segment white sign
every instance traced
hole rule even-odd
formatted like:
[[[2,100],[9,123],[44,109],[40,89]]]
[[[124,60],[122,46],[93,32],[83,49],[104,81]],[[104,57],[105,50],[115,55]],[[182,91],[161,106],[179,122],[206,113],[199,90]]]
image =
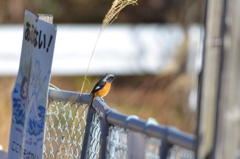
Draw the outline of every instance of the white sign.
[[[22,159],[26,158],[37,159],[42,159],[42,154],[46,108],[51,70],[53,55],[57,29],[55,25],[46,22],[39,19],[34,15],[26,10],[25,12],[24,25],[22,47],[20,64],[18,74],[14,88],[12,92],[12,121],[8,155],[8,159]]]

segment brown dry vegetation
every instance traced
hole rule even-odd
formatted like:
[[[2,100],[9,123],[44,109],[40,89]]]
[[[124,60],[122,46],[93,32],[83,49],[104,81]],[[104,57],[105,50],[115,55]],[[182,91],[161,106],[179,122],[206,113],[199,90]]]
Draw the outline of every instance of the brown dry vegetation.
[[[114,81],[110,94],[104,98],[107,104],[122,113],[130,115],[136,115],[143,119],[147,119],[151,117],[155,118],[160,124],[175,126],[184,131],[193,133],[195,128],[195,115],[188,110],[187,103],[188,94],[190,90],[190,78],[184,74],[181,75],[161,77],[161,76],[146,75],[142,76],[120,76]],[[11,92],[15,81],[15,77],[0,77],[0,109],[1,107],[0,116],[0,146],[1,144],[6,152],[7,150],[10,131],[11,111]],[[79,91],[81,88],[83,77],[52,77],[51,83],[63,90]],[[90,92],[92,87],[100,78],[88,77],[91,84],[86,87],[84,91]]]
[[[11,112],[12,108],[11,107],[11,92],[14,85],[15,79],[14,77],[0,77],[0,115],[0,145],[2,145],[4,150],[6,151],[8,148],[8,142],[10,134],[10,130]]]
[[[46,0],[36,1],[20,0],[16,1],[12,0],[0,0],[0,23],[22,23],[24,14],[24,10],[28,10],[35,14],[41,13],[42,14],[50,14],[54,15],[54,23],[101,23],[105,15],[111,6],[113,1],[114,0],[98,0],[94,1],[84,0],[52,1]],[[198,23],[202,22],[203,11],[204,5],[204,1],[200,0],[170,0],[138,0],[138,6],[129,6],[124,9],[119,16],[117,22],[124,23],[184,23],[188,24],[189,22]]]

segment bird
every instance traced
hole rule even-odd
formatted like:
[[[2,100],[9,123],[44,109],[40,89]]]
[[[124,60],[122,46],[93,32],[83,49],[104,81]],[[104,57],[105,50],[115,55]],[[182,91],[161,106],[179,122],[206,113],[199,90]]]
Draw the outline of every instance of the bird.
[[[90,104],[90,108],[88,109],[91,109],[94,101],[97,98],[95,97],[99,97],[101,98],[105,96],[109,93],[111,86],[111,84],[116,77],[112,74],[107,73],[101,80],[97,83],[96,84],[93,88],[93,89],[90,94],[92,95],[92,99]]]

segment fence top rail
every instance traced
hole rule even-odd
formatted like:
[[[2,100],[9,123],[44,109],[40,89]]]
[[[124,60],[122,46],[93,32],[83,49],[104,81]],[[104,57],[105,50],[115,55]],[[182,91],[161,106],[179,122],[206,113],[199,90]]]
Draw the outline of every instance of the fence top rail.
[[[142,133],[150,137],[154,137],[159,139],[164,140],[170,145],[178,145],[184,148],[195,151],[196,141],[196,137],[193,135],[184,132],[174,127],[170,126],[164,126],[159,124],[153,123],[139,119],[135,116],[129,116],[122,114],[111,108],[104,102],[97,98],[94,102],[94,106],[93,106],[96,111],[101,117],[105,119],[106,122],[110,124],[119,126],[125,129],[127,129]],[[57,90],[50,88],[49,91],[49,98],[53,99],[54,100],[66,101],[66,102],[74,98],[73,102],[77,103],[90,104],[92,95],[88,94],[83,94],[76,92]]]

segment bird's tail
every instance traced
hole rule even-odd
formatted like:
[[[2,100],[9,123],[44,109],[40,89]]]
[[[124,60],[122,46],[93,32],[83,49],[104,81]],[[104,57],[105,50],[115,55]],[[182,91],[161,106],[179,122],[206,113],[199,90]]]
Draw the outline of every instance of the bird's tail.
[[[93,103],[95,99],[95,97],[92,93],[92,99],[90,104],[89,109],[93,108]]]

